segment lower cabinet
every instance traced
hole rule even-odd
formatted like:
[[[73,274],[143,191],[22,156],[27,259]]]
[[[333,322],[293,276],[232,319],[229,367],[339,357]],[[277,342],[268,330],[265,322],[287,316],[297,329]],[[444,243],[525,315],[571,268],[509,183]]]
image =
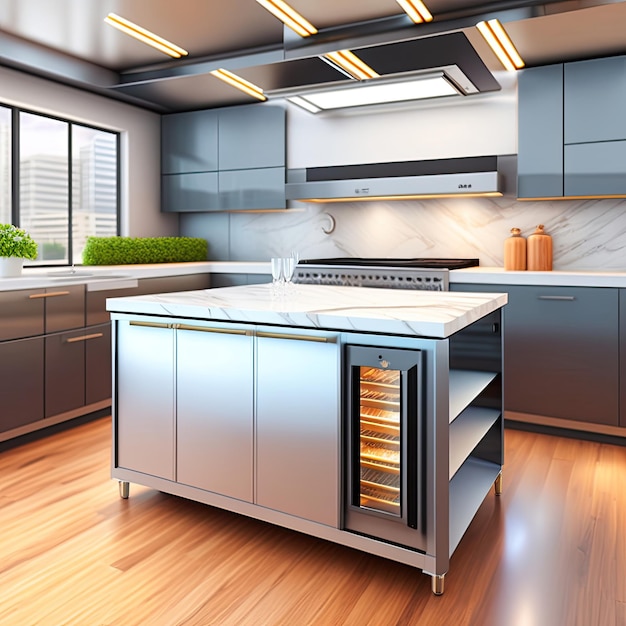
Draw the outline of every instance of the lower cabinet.
[[[41,420],[44,412],[44,341],[43,336],[2,342],[0,344],[0,422],[0,433]]]
[[[117,355],[116,376],[117,401],[116,416],[117,437],[116,465],[170,480],[175,480],[175,332],[170,325],[164,323],[131,321],[117,324],[116,344],[126,347]]]
[[[619,427],[626,427],[626,289],[619,289],[619,321],[620,333],[619,338],[620,360],[620,382],[619,386],[620,392],[620,399],[619,397],[620,406]]]
[[[105,324],[62,333],[48,334],[45,339],[45,417],[52,417],[111,397],[110,350],[110,326]]]
[[[231,324],[192,324],[122,319],[115,321],[115,343],[124,348],[117,353],[115,371],[117,395],[115,422],[117,444],[115,466],[170,480],[196,488],[256,504],[335,527],[339,525],[340,446],[339,441],[339,346],[337,334],[268,332]]]
[[[591,423],[619,426],[619,350],[618,289],[602,288],[453,284],[450,288],[456,291],[508,292],[509,302],[504,309],[504,407],[510,411]]]
[[[256,504],[335,527],[339,524],[339,401],[339,351],[336,335],[283,335],[276,333],[259,331],[257,335],[256,480]]]
[[[177,330],[177,402],[177,481],[189,485],[249,502],[253,501],[253,340],[251,331],[236,329],[229,330],[210,326],[183,326]]]

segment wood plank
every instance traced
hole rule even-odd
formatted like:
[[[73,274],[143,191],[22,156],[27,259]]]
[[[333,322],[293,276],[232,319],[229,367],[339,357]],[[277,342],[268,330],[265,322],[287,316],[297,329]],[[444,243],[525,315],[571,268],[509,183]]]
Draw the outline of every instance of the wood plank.
[[[0,622],[3,626],[114,625],[188,626],[221,625],[309,625],[454,624],[460,626],[520,624],[616,625],[626,623],[626,489],[626,448],[507,429],[505,435],[505,475],[503,496],[487,496],[453,555],[443,597],[432,596],[429,578],[411,567],[132,484],[130,500],[120,500],[116,482],[110,479],[110,419],[100,419],[0,453],[3,488],[0,498]]]

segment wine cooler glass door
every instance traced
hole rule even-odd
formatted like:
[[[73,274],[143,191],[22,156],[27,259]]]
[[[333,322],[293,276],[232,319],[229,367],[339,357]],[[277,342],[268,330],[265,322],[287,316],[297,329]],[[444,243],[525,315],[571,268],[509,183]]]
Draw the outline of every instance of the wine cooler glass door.
[[[359,458],[358,506],[400,517],[402,516],[401,496],[402,486],[400,466],[402,440],[401,433],[401,371],[396,369],[384,369],[380,367],[358,366],[358,385],[359,439]]]
[[[414,350],[378,348],[360,346],[347,346],[349,397],[347,413],[349,417],[348,431],[347,472],[348,481],[346,515],[347,527],[393,539],[398,526],[416,528],[420,526],[420,497],[419,472],[420,454],[419,385],[421,365],[421,352]]]

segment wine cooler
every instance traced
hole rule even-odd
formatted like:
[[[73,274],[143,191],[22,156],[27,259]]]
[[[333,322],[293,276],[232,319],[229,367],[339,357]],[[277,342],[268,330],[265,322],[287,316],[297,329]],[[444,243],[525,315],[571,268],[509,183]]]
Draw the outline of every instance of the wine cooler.
[[[346,479],[344,519],[346,529],[417,549],[425,548],[423,469],[421,403],[421,351],[361,346],[346,346],[347,363],[346,380],[347,386],[345,472]]]

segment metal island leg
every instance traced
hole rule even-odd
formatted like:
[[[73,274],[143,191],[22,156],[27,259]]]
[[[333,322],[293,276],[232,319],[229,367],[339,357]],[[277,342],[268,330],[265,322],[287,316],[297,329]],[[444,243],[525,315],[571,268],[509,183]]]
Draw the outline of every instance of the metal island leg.
[[[496,478],[495,482],[494,483],[494,487],[495,495],[499,497],[502,493],[503,485],[503,478],[502,471],[501,471]]]
[[[444,591],[444,578],[445,574],[440,575],[431,575],[431,587],[433,595],[442,595]]]
[[[118,486],[119,484],[119,492],[120,498],[124,499],[128,499],[129,497],[129,486],[130,486],[129,482],[125,481],[119,481]]]

